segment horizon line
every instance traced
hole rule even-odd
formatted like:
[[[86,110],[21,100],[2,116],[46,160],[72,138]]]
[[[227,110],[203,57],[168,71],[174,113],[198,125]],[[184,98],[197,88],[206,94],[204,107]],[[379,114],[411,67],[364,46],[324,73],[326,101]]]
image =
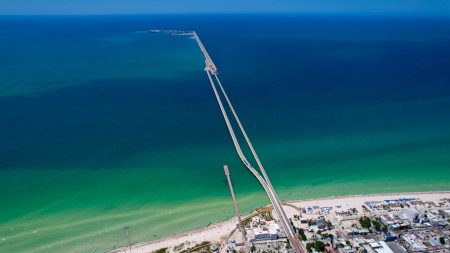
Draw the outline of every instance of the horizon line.
[[[207,16],[224,15],[250,15],[254,16],[259,15],[267,15],[284,16],[303,15],[307,16],[314,15],[339,16],[381,16],[414,17],[446,17],[450,18],[450,13],[446,12],[441,12],[437,13],[433,12],[415,12],[393,11],[386,11],[382,12],[372,11],[320,11],[297,11],[275,12],[254,12],[248,12],[182,12],[178,13],[174,12],[159,12],[137,13],[0,13],[0,16],[8,16],[12,17],[27,16],[95,16],[199,16],[203,15]]]

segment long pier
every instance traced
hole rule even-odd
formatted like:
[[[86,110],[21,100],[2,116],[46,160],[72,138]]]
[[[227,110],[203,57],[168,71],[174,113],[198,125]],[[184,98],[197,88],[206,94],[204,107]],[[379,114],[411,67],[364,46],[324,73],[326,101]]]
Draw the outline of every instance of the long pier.
[[[260,183],[263,187],[278,217],[281,226],[285,232],[289,241],[296,253],[302,253],[307,252],[299,241],[281,205],[281,203],[259,158],[238,116],[226,92],[222,85],[218,76],[218,71],[207,51],[196,32],[192,32],[192,33],[200,48],[205,57],[205,70],[215,95],[234,145],[239,157],[244,164]],[[258,166],[263,175],[262,177],[257,170],[251,165],[243,153],[227,114],[218,91],[214,82],[213,77],[217,83],[223,96],[235,119]]]
[[[224,169],[227,179],[232,197],[233,202],[238,220],[239,226],[239,228],[242,234],[243,244],[244,242],[245,248],[247,253],[250,253],[251,251],[247,241],[246,232],[245,228],[243,225],[240,214],[239,209],[235,196],[228,167],[227,165],[224,165]]]
[[[217,69],[215,65],[212,60],[203,44],[195,31],[192,32],[194,38],[197,42],[201,50],[205,57],[205,71],[210,73],[215,76],[218,74]]]

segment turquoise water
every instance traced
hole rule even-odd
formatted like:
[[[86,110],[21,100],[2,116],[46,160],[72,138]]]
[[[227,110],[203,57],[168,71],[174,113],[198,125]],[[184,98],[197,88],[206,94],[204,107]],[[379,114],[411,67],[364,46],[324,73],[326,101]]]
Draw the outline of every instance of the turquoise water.
[[[234,215],[222,166],[229,164],[241,210],[247,212],[268,202],[262,189],[238,160],[203,68],[203,58],[194,40],[184,37],[135,32],[153,28],[196,29],[219,68],[221,78],[275,187],[283,200],[367,193],[450,190],[450,73],[450,20],[420,18],[296,16],[146,16],[128,17],[105,16],[101,17],[0,17],[0,139],[0,202],[0,252],[102,252],[128,243],[122,226],[129,224],[132,242],[151,240],[225,219]]]

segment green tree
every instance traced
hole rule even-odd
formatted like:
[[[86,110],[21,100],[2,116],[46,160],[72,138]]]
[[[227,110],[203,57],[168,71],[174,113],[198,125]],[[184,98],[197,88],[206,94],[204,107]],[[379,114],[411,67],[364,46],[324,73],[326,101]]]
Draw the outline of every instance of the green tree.
[[[163,248],[153,251],[153,253],[166,253],[167,252],[167,248]]]
[[[335,235],[326,233],[321,235],[323,236],[321,237],[325,238],[334,239],[334,236]]]
[[[300,237],[302,241],[306,241],[307,239],[306,235],[304,233],[300,235]]]
[[[323,252],[325,249],[325,244],[321,241],[316,241],[315,243],[315,247],[317,251]]]
[[[328,230],[332,230],[333,228],[333,223],[332,225],[331,221],[327,220],[326,223]]]
[[[314,242],[309,242],[306,244],[306,248],[308,252],[312,252],[315,247],[314,248],[315,244]]]
[[[321,252],[325,251],[325,244],[321,241],[317,240],[313,242],[308,242],[306,245],[306,247],[308,252],[312,252],[315,248],[315,250]]]
[[[298,231],[297,231],[299,235],[301,240],[304,241],[308,240],[307,239],[306,235],[305,234],[303,229],[302,228],[298,228]]]
[[[381,231],[382,226],[378,221],[374,220],[373,222],[372,220],[372,225],[374,226],[377,231]]]
[[[349,247],[353,247],[350,241],[346,240],[346,245],[351,246]]]
[[[446,244],[445,243],[445,238],[444,237],[440,237],[439,240],[442,245]]]
[[[371,224],[371,222],[370,218],[369,218],[365,216],[363,217],[361,217],[359,221],[362,227],[365,228],[370,228]]]

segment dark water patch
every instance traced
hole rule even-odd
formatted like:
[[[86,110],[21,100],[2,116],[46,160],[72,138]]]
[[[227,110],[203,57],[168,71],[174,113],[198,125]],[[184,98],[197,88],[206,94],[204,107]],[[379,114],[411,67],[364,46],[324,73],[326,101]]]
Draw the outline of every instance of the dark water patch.
[[[194,41],[187,38],[133,33],[138,30],[157,28],[197,30],[219,69],[220,76],[280,196],[310,198],[329,195],[412,190],[450,190],[448,170],[450,76],[447,70],[449,64],[450,20],[421,18],[252,15],[157,16],[126,17],[0,17],[0,68],[0,94],[12,92],[14,96],[0,98],[0,177],[1,203],[7,203],[1,214],[2,231],[19,236],[2,243],[9,252],[44,252],[43,245],[54,245],[48,251],[62,252],[81,251],[107,251],[114,245],[126,245],[122,225],[132,223],[134,240],[146,240],[192,228],[231,216],[233,211],[224,177],[222,164],[229,164],[243,213],[267,202],[264,192],[237,157],[204,72],[202,55]],[[29,233],[42,227],[49,228],[36,234]]]
[[[216,108],[208,86],[199,86],[198,82],[205,82],[203,76],[198,76],[198,79],[186,79],[181,81],[142,79],[100,80],[75,86],[67,87],[33,96],[12,97],[0,99],[0,113],[2,117],[0,124],[2,144],[0,148],[0,169],[35,167],[57,168],[72,167],[105,168],[118,164],[141,151],[156,152],[175,146],[203,144],[210,142],[211,136],[222,135],[213,130],[215,125],[220,129],[219,118],[215,116]],[[208,123],[202,122],[195,119],[205,119]]]

